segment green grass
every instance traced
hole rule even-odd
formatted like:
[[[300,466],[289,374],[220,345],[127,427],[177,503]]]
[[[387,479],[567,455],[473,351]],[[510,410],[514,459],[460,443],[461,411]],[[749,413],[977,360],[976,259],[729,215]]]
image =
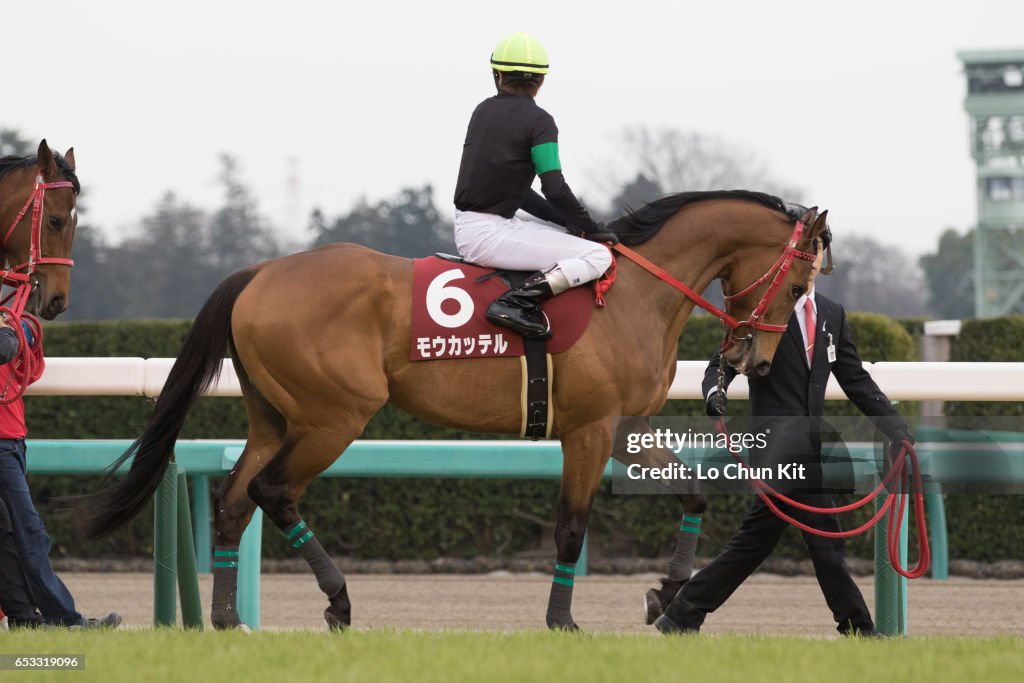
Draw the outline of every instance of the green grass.
[[[549,681],[553,683],[650,680],[662,682],[789,681],[931,682],[950,679],[972,683],[1024,679],[1024,638],[918,638],[883,640],[820,639],[723,636],[672,637],[592,634],[575,635],[538,631],[509,633],[477,632],[354,631],[340,636],[323,632],[203,633],[165,629],[111,632],[30,632],[0,633],[0,652],[28,654],[85,654],[85,671],[0,673],[0,679],[103,681],[231,681],[237,683],[264,681],[358,681],[416,683],[438,681]]]

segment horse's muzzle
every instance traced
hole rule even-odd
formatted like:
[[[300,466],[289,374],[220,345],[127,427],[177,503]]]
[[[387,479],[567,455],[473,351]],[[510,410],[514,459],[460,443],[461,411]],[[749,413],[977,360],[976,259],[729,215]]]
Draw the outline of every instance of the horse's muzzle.
[[[40,313],[43,318],[47,320],[53,320],[67,309],[67,298],[63,295],[57,295],[50,298],[45,307]]]

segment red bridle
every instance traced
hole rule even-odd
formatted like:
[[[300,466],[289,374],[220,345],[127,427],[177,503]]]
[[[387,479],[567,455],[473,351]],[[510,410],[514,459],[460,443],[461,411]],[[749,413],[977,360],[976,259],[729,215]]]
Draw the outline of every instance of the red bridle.
[[[778,292],[795,258],[813,262],[817,254],[801,251],[796,248],[801,239],[805,225],[801,221],[797,221],[789,240],[781,255],[767,272],[750,285],[738,293],[726,296],[725,301],[730,301],[749,293],[770,279],[770,284],[760,300],[746,320],[740,321],[725,311],[712,304],[694,290],[672,276],[633,250],[619,243],[615,244],[612,248],[680,291],[698,306],[720,319],[728,329],[722,347],[722,352],[738,342],[753,339],[753,332],[741,338],[732,334],[736,329],[743,328],[775,332],[785,332],[786,325],[775,325],[764,322],[763,318]]]
[[[41,237],[45,193],[47,189],[74,188],[74,184],[69,181],[44,182],[41,174],[37,174],[32,193],[22,209],[17,215],[0,243],[0,248],[5,254],[10,237],[32,206],[30,247],[28,261],[0,271],[0,282],[15,289],[0,302],[0,314],[9,320],[19,340],[19,351],[16,359],[12,361],[12,373],[7,386],[1,388],[0,405],[19,399],[27,386],[38,379],[43,370],[42,343],[42,328],[37,318],[24,310],[33,288],[32,277],[38,265],[64,265],[72,268],[74,264],[71,258],[46,257],[42,256]],[[22,325],[23,320],[27,322],[36,341],[33,347],[29,346]],[[14,394],[7,392],[13,383]]]
[[[41,251],[41,227],[45,193],[47,189],[74,188],[74,183],[66,181],[45,182],[41,175],[37,175],[32,193],[22,209],[15,218],[0,244],[0,248],[6,253],[7,244],[12,234],[24,217],[30,206],[32,207],[30,252],[27,262],[14,266],[6,271],[0,271],[0,275],[6,284],[17,286],[28,282],[37,265],[53,264],[71,267],[75,264],[71,258],[43,257]],[[18,272],[24,269],[24,273]]]

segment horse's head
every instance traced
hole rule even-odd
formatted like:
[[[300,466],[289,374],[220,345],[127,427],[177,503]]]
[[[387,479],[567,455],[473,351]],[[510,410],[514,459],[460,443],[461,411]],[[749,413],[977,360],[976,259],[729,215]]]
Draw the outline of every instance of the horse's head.
[[[72,148],[63,156],[51,150],[44,139],[40,144],[35,162],[26,157],[16,172],[11,172],[2,194],[7,198],[0,208],[0,216],[3,220],[3,254],[8,268],[17,273],[28,273],[31,290],[24,310],[51,320],[67,309],[70,286],[70,257],[77,221],[76,201],[80,187],[75,172],[75,160]]]
[[[764,376],[769,372],[773,358],[797,301],[808,289],[821,265],[823,253],[818,239],[827,227],[827,211],[819,213],[815,207],[805,211],[799,220],[804,227],[797,241],[793,243],[795,232],[791,225],[785,242],[777,241],[770,246],[758,245],[743,251],[743,257],[735,260],[722,278],[722,288],[726,298],[726,311],[734,318],[744,324],[730,331],[730,342],[723,354],[727,362],[743,374]],[[792,259],[787,271],[782,272],[787,255]]]

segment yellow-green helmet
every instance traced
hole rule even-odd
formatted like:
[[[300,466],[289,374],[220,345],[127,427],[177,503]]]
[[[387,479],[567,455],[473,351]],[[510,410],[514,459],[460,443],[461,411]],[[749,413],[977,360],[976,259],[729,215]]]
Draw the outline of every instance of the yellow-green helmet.
[[[545,48],[537,39],[523,32],[519,32],[505,38],[500,41],[492,53],[490,60],[491,67],[495,70],[505,72],[519,72],[541,74],[547,74],[549,69],[548,56]]]

